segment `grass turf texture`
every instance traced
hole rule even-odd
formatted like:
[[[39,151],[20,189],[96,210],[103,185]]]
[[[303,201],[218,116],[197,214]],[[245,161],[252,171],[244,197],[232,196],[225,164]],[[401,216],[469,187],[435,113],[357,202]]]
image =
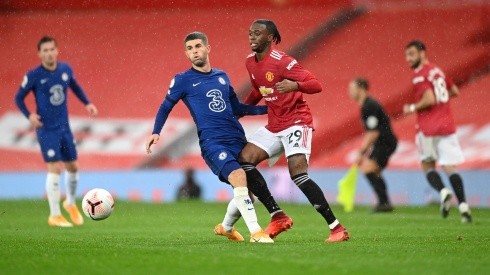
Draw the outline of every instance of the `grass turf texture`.
[[[72,228],[52,228],[47,225],[48,206],[46,201],[0,201],[0,274],[59,274],[63,273],[84,274],[233,274],[429,274],[490,274],[490,209],[473,209],[474,224],[461,224],[458,210],[454,207],[447,219],[441,219],[437,206],[421,207],[398,207],[392,214],[370,214],[368,208],[358,208],[352,213],[343,213],[340,208],[333,207],[338,217],[351,233],[351,240],[343,243],[325,244],[324,239],[329,235],[326,226],[321,218],[311,206],[282,204],[283,209],[295,220],[293,229],[280,235],[273,244],[232,243],[223,237],[213,236],[214,225],[221,222],[226,208],[225,204],[190,202],[167,204],[151,204],[116,201],[114,214],[105,221],[92,221],[86,218],[84,226]],[[256,204],[260,224],[265,228],[270,220],[262,205]],[[249,235],[242,219],[236,226],[248,242]]]

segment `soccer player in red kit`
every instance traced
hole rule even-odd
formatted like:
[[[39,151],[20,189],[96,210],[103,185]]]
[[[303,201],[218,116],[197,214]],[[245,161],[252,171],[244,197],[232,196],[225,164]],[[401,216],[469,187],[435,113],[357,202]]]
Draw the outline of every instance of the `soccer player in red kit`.
[[[417,113],[417,126],[416,143],[419,151],[422,167],[431,186],[439,192],[441,197],[441,213],[444,218],[448,217],[452,192],[444,186],[439,174],[435,169],[436,160],[448,176],[459,203],[459,208],[462,223],[470,223],[472,219],[469,207],[466,201],[462,179],[456,169],[456,165],[460,164],[465,160],[455,133],[456,129],[449,103],[450,98],[458,96],[460,91],[450,78],[446,77],[443,71],[433,64],[429,63],[426,53],[426,47],[422,41],[414,40],[407,45],[405,51],[406,61],[414,71],[412,81],[417,102],[410,104],[404,104],[404,114]]]
[[[253,52],[246,58],[246,65],[253,88],[246,102],[250,104],[257,104],[263,97],[268,107],[268,125],[260,128],[251,138],[240,154],[239,161],[249,177],[250,171],[256,171],[255,166],[266,159],[271,163],[284,153],[287,159],[290,176],[317,211],[321,214],[328,224],[330,231],[330,235],[325,242],[341,242],[349,239],[349,233],[339,222],[334,215],[321,189],[308,175],[308,162],[311,151],[311,145],[313,126],[312,115],[308,106],[303,98],[303,94],[314,94],[322,91],[321,83],[309,71],[305,69],[292,57],[272,47],[273,43],[277,44],[281,42],[281,36],[274,22],[270,20],[255,20],[250,27],[249,34],[250,45]],[[271,224],[265,231],[269,232],[282,222],[287,223],[290,219],[281,211],[272,216]]]

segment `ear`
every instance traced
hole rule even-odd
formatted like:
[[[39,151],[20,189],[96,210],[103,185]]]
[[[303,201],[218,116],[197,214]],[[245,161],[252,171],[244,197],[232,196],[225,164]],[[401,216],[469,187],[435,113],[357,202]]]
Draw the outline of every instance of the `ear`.
[[[271,42],[273,41],[273,34],[269,34],[267,37],[268,41]]]
[[[208,53],[211,52],[211,47],[208,43],[207,47]]]

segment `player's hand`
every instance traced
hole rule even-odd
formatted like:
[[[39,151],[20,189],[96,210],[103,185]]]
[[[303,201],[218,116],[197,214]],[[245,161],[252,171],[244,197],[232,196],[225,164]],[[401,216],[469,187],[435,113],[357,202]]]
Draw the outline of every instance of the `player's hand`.
[[[353,164],[355,164],[359,166],[361,165],[363,158],[364,154],[360,151],[358,151],[355,156]]]
[[[299,89],[297,82],[292,81],[287,79],[282,80],[282,81],[275,84],[276,90],[280,93],[286,93],[294,91],[298,91]]]
[[[152,145],[157,143],[159,139],[159,135],[157,134],[153,134],[147,138],[146,143],[146,148],[147,154],[149,154],[153,151],[151,151],[151,147]]]
[[[91,103],[85,106],[86,110],[89,112],[90,116],[95,117],[98,115],[98,111],[95,105]]]
[[[29,120],[34,128],[38,128],[43,126],[43,124],[40,120],[41,117],[36,113],[31,113],[29,116]]]

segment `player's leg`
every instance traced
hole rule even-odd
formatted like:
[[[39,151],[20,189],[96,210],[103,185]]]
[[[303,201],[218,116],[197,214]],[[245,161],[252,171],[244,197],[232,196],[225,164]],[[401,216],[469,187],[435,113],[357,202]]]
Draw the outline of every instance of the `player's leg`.
[[[273,238],[274,238],[282,232],[286,231],[291,228],[293,224],[293,220],[283,212],[273,197],[262,174],[256,169],[256,165],[272,156],[273,157],[280,156],[283,151],[281,140],[263,126],[252,136],[241,152],[239,157],[239,161],[246,173],[247,177],[247,184],[249,189],[264,205],[271,216],[271,221],[265,231]]]
[[[291,178],[296,185],[304,194],[315,209],[326,221],[330,230],[330,236],[325,242],[337,242],[344,241],[349,239],[349,234],[345,228],[340,223],[335,216],[321,189],[308,175],[308,158],[311,152],[311,145],[312,129],[307,127],[294,126],[280,133],[283,134],[281,138],[288,161],[288,167]]]
[[[421,165],[424,172],[428,181],[432,188],[439,192],[441,204],[440,208],[441,214],[445,219],[448,216],[450,207],[450,201],[452,197],[452,193],[449,189],[445,187],[442,181],[440,174],[436,171],[435,166],[435,162],[438,158],[437,143],[439,142],[438,138],[434,137],[429,137],[425,136],[422,132],[418,132],[416,136],[416,145],[418,149],[420,155]]]
[[[45,188],[50,210],[48,221],[49,226],[67,227],[73,226],[62,216],[60,208],[60,199],[61,195],[60,186],[61,162],[60,164],[61,156],[60,149],[61,137],[58,131],[50,131],[43,129],[37,129],[36,131],[41,150],[42,155],[48,170],[45,183]]]
[[[49,205],[50,211],[50,215],[48,219],[48,223],[50,226],[67,227],[72,227],[72,224],[65,219],[61,213],[60,206],[60,199],[61,195],[60,184],[61,163],[57,161],[53,161],[51,162],[47,162],[48,173],[46,179],[45,188]]]
[[[449,180],[458,201],[459,205],[459,209],[461,216],[461,221],[464,223],[469,223],[472,221],[471,212],[468,204],[466,201],[463,182],[462,178],[458,172],[456,166],[464,162],[464,158],[463,153],[459,145],[459,143],[455,134],[453,134],[442,138],[438,145],[439,158],[439,162],[445,172],[449,176]]]
[[[389,212],[393,211],[393,207],[392,207],[388,197],[386,184],[383,177],[381,173],[381,168],[375,160],[368,158],[364,158],[361,163],[360,167],[359,167],[368,180],[371,186],[375,192],[378,199],[378,203],[373,210],[373,212]]]
[[[326,221],[330,230],[330,236],[325,242],[337,242],[344,241],[349,239],[349,234],[345,228],[340,223],[335,216],[321,189],[309,176],[307,172],[307,164],[306,155],[302,154],[297,154],[288,157],[288,165],[291,178],[307,198],[312,205],[316,210]]]
[[[63,204],[64,209],[69,213],[70,218],[74,224],[78,225],[82,225],[84,222],[83,217],[78,209],[76,202],[76,194],[79,178],[77,161],[73,161],[69,162],[65,162],[65,166],[66,170],[65,176],[66,198]]]
[[[366,176],[376,194],[378,198],[378,205],[374,208],[374,212],[390,212],[394,210],[390,202],[385,181],[382,175],[382,171],[387,165],[390,157],[396,149],[396,143],[391,145],[380,145],[374,146],[369,156],[370,157],[365,157],[361,163],[360,168]]]
[[[242,235],[234,228],[234,224],[239,220],[241,216],[240,212],[237,207],[234,199],[231,199],[227,207],[227,210],[224,219],[222,223],[215,226],[214,233],[218,235],[224,236],[233,241],[243,241],[244,239]]]
[[[234,195],[234,202],[245,222],[251,234],[250,242],[269,243],[273,243],[273,241],[268,234],[263,231],[258,223],[256,214],[252,200],[249,195],[249,192],[247,186],[246,174],[237,161],[230,161],[224,165],[221,176],[227,178],[229,183],[234,187],[233,193]]]
[[[66,170],[65,174],[65,178],[66,198],[63,204],[64,209],[69,213],[70,218],[74,224],[78,225],[82,225],[84,222],[83,217],[77,207],[76,202],[76,193],[78,185],[79,179],[77,158],[77,154],[75,142],[71,131],[64,131],[63,138],[62,137],[61,156],[64,162]]]

